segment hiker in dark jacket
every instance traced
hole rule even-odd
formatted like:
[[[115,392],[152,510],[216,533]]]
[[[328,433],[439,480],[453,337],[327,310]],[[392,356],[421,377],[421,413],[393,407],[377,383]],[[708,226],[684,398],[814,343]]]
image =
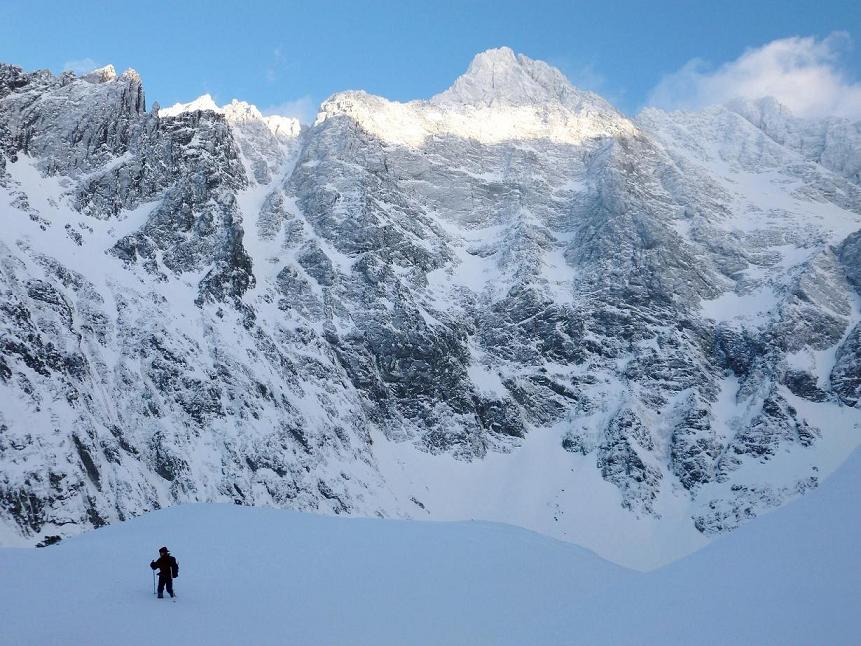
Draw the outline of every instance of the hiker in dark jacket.
[[[173,579],[178,577],[179,570],[177,561],[169,552],[168,547],[161,547],[159,551],[160,556],[157,560],[151,561],[150,566],[153,570],[159,569],[158,587],[157,590],[158,594],[158,598],[163,598],[163,593],[165,586],[171,597],[174,597],[173,584]]]

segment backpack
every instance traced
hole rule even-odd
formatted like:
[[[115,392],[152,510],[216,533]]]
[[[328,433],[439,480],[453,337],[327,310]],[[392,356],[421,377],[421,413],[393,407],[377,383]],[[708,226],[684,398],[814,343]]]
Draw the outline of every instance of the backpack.
[[[179,569],[178,563],[176,559],[172,557],[171,560],[171,572],[172,578],[176,578],[178,577]]]

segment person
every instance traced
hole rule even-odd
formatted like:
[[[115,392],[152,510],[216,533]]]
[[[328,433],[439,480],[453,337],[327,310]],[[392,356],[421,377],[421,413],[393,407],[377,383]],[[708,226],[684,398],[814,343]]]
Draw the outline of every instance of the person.
[[[163,598],[163,593],[165,586],[172,599],[175,596],[173,588],[173,579],[178,577],[179,571],[178,562],[169,552],[168,548],[163,546],[159,550],[159,559],[150,562],[150,567],[154,570],[159,569],[158,585],[157,592],[159,598]]]

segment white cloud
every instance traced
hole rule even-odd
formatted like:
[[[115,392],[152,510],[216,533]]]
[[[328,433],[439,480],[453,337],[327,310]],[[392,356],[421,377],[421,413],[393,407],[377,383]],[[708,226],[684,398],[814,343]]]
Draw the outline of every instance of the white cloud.
[[[82,59],[70,60],[63,63],[62,71],[72,71],[77,75],[81,75],[103,66],[99,64],[91,58],[87,57]]]
[[[318,104],[308,94],[301,97],[283,102],[279,104],[270,106],[260,110],[266,116],[276,115],[297,118],[302,124],[309,124],[313,122],[317,113]]]
[[[851,40],[846,32],[836,32],[821,41],[811,37],[793,37],[775,40],[761,47],[746,50],[739,58],[714,69],[700,59],[691,60],[675,73],[665,76],[649,95],[648,104],[667,109],[697,109],[709,105],[724,103],[734,98],[753,100],[766,96],[773,96],[798,116],[817,117],[832,115],[861,119],[861,83],[852,81],[841,68],[841,60],[845,51],[852,45]]]
[[[286,57],[284,55],[282,47],[279,45],[272,49],[271,62],[266,68],[264,74],[266,81],[271,84],[278,80],[281,72],[287,65]]]

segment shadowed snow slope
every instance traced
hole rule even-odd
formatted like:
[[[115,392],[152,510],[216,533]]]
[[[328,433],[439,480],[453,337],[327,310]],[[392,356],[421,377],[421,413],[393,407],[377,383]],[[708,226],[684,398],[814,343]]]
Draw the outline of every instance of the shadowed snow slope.
[[[434,523],[327,517],[268,509],[213,505],[178,506],[95,531],[45,550],[1,549],[0,564],[4,582],[0,594],[6,644],[70,643],[269,644],[694,643],[857,643],[859,632],[853,617],[861,598],[858,588],[861,517],[853,498],[861,487],[861,454],[856,452],[844,467],[815,492],[720,539],[693,556],[647,575],[624,570],[581,548],[508,526],[483,523]],[[147,561],[164,541],[173,549],[181,564],[177,604],[154,600]]]

